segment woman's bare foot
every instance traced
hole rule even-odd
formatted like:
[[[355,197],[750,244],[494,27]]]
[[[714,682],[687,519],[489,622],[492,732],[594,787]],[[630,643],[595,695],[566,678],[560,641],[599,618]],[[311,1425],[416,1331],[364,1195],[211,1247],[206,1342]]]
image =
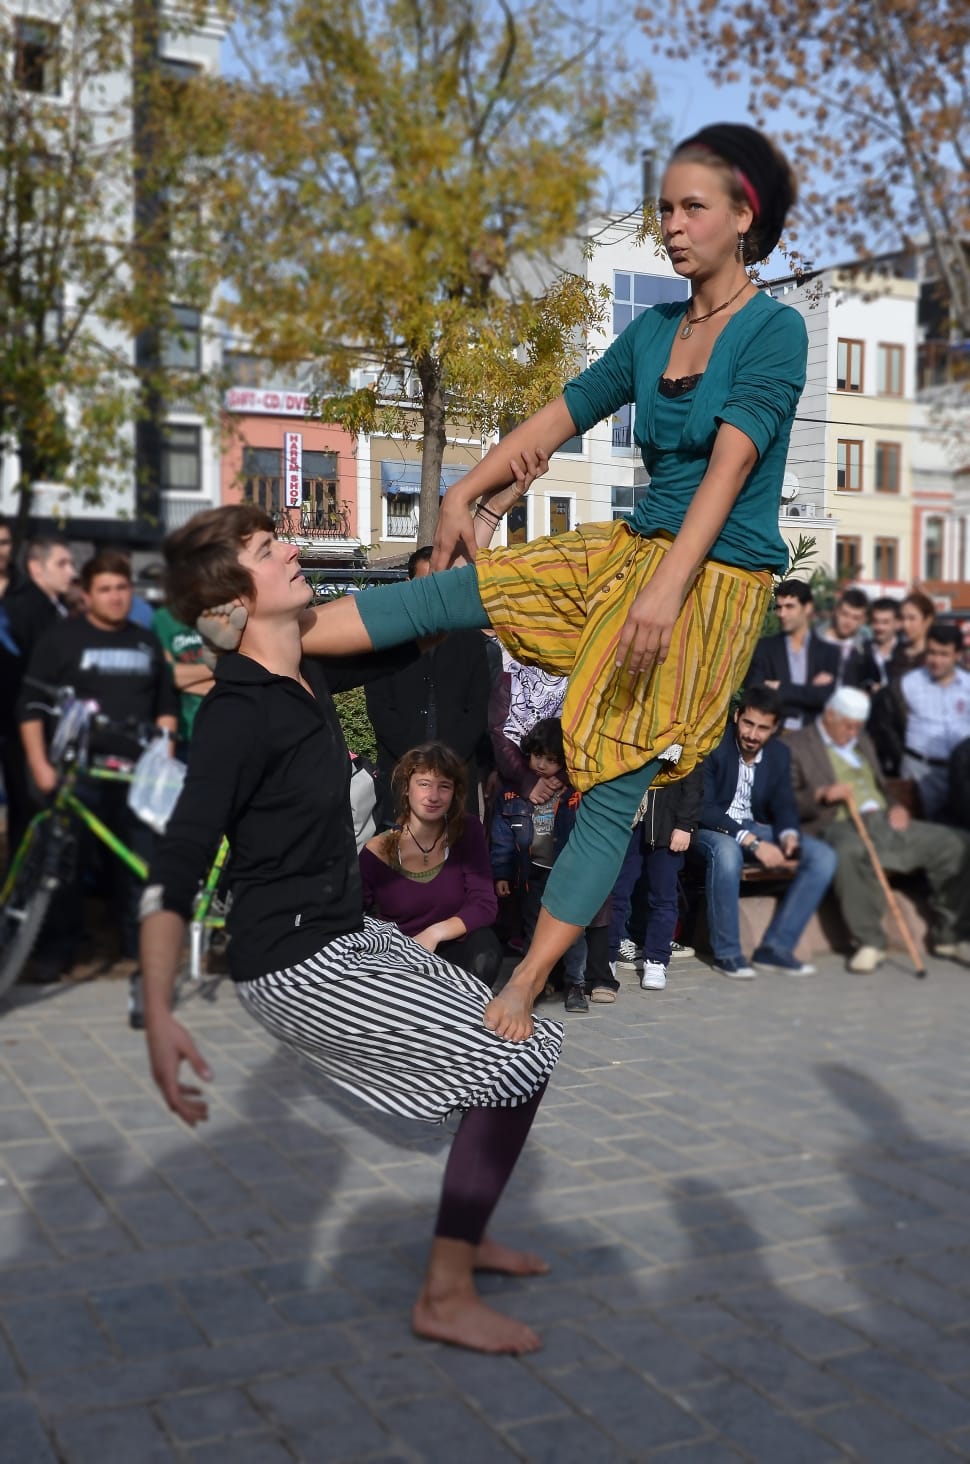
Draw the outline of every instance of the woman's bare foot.
[[[486,1237],[476,1249],[473,1263],[475,1270],[493,1272],[515,1276],[543,1275],[550,1271],[549,1265],[539,1256],[534,1253],[516,1250]]]
[[[483,1017],[484,1025],[507,1040],[518,1042],[527,1040],[533,1033],[532,1011],[534,1000],[533,983],[520,975],[521,967],[516,969],[509,981],[495,997],[486,1005]]]
[[[525,1324],[504,1315],[485,1304],[472,1288],[435,1295],[426,1284],[415,1304],[412,1313],[412,1329],[418,1336],[489,1354],[523,1354],[539,1350],[542,1344],[538,1335]]]

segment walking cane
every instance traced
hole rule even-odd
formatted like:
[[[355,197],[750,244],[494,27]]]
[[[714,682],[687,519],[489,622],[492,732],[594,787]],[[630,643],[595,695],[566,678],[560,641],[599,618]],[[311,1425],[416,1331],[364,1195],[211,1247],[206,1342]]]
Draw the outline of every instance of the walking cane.
[[[905,947],[914,967],[915,976],[920,979],[926,979],[927,973],[907,923],[904,917],[895,892],[890,884],[854,799],[848,798],[847,805],[851,819],[865,848]]]

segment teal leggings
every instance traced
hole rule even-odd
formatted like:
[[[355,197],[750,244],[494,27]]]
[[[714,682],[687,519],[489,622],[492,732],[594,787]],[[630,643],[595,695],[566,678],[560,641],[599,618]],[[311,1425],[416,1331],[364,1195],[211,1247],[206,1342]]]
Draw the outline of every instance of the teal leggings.
[[[590,923],[610,895],[627,851],[633,821],[644,794],[661,764],[657,759],[584,792],[571,836],[554,866],[545,889],[543,904],[556,919],[582,927]],[[357,607],[374,648],[379,650],[414,639],[456,629],[484,629],[490,625],[479,594],[475,566],[465,566],[458,569],[360,592],[356,597]]]

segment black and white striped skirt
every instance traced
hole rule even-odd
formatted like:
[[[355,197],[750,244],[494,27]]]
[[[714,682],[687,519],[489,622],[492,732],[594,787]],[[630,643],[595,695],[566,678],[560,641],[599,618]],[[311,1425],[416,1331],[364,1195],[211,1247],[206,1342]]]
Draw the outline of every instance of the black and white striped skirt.
[[[488,987],[474,976],[428,952],[393,925],[366,918],[364,930],[339,937],[303,963],[236,985],[241,1001],[272,1035],[292,1048],[337,1083],[382,1112],[438,1123],[452,1112],[478,1106],[515,1106],[528,1100],[548,1078],[561,1053],[563,1029],[558,1022],[535,1018],[533,1035],[521,1044],[502,1039],[483,1025],[483,1012],[492,995]]]

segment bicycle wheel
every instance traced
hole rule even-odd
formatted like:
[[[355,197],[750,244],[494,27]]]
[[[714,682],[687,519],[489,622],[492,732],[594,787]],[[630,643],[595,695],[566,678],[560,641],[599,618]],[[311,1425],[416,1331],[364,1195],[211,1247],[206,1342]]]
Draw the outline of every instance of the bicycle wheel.
[[[15,983],[29,958],[43,926],[51,902],[60,882],[54,830],[51,823],[47,822],[30,831],[22,860],[0,912],[0,999],[4,996]]]

